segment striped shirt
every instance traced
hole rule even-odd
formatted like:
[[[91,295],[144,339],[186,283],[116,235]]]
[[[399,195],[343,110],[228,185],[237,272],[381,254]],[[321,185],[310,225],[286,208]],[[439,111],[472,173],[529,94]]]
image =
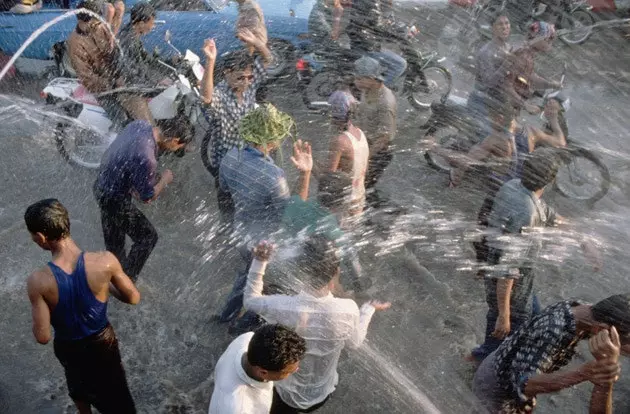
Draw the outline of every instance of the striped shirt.
[[[233,148],[226,154],[221,163],[219,174],[220,185],[222,189],[230,193],[235,205],[234,225],[244,234],[252,237],[265,236],[274,231],[278,230],[284,211],[290,199],[290,193],[284,171],[274,163],[272,159],[253,147],[248,146],[241,150]]]

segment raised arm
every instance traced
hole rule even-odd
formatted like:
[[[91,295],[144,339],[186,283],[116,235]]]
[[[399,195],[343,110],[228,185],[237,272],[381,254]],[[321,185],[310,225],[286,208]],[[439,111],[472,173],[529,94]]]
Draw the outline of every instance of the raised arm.
[[[299,140],[294,143],[293,150],[293,154],[291,160],[300,173],[296,190],[295,192],[299,195],[302,200],[306,201],[308,197],[311,173],[313,166],[312,151],[309,143]]]
[[[212,102],[214,91],[214,71],[217,53],[216,45],[214,39],[206,39],[202,50],[206,58],[205,70],[202,79],[201,86],[202,98],[206,104],[211,104]]]
[[[238,31],[237,37],[246,44],[256,49],[262,58],[264,63],[265,67],[271,63],[273,59],[271,52],[265,43],[253,34],[249,29],[244,28]]]
[[[110,252],[106,252],[107,266],[111,273],[111,276],[109,290],[110,294],[122,302],[133,305],[139,304],[140,299],[140,294],[132,281],[123,270],[121,265],[117,258]]]
[[[27,281],[27,290],[32,309],[32,332],[37,342],[41,344],[47,344],[50,340],[52,336],[51,331],[50,314],[50,310],[41,292],[42,292],[41,279],[45,276],[44,271],[40,270],[32,274]]]

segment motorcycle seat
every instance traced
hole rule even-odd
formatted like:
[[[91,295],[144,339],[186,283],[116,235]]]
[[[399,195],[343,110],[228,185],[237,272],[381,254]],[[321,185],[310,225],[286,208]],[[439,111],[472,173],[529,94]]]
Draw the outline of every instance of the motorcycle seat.
[[[72,93],[72,98],[82,103],[90,105],[99,106],[99,104],[95,96],[86,89],[83,85],[79,85]]]

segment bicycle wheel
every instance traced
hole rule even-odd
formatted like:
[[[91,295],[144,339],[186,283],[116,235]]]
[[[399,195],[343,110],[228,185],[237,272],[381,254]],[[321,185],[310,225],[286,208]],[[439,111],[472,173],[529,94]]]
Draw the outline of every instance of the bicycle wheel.
[[[554,185],[556,191],[566,198],[587,202],[593,204],[605,196],[609,190],[610,184],[610,175],[608,169],[597,156],[585,149],[574,149],[569,151],[569,157],[565,163],[559,168]]]
[[[574,45],[583,43],[593,34],[593,24],[595,23],[595,19],[592,14],[585,10],[578,9],[569,14],[563,13],[560,24],[562,29],[569,30],[566,34],[561,35],[560,39],[567,44]]]

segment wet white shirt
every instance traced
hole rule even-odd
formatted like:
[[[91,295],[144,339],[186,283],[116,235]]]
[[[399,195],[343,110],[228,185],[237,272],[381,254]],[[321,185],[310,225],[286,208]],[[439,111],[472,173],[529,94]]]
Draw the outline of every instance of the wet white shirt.
[[[246,374],[242,365],[242,355],[247,352],[249,343],[254,334],[253,332],[248,332],[236,338],[222,355],[215,368],[215,382],[214,389],[211,399],[208,414],[268,414],[271,408],[273,396],[273,382],[262,382],[254,380]]]
[[[248,279],[244,294],[244,303],[246,308],[260,314],[270,323],[279,323],[291,328],[306,340],[307,348],[304,359],[300,362],[299,370],[286,379],[275,383],[276,389],[283,401],[295,408],[306,409],[321,402],[334,391],[338,381],[337,366],[342,349],[347,345],[353,348],[360,346],[366,337],[368,326],[375,311],[374,307],[368,304],[363,305],[360,311],[357,303],[350,299],[335,298],[332,294],[322,297],[316,297],[304,292],[295,296],[277,295],[263,296],[263,277],[267,263],[254,260],[250,268]]]

